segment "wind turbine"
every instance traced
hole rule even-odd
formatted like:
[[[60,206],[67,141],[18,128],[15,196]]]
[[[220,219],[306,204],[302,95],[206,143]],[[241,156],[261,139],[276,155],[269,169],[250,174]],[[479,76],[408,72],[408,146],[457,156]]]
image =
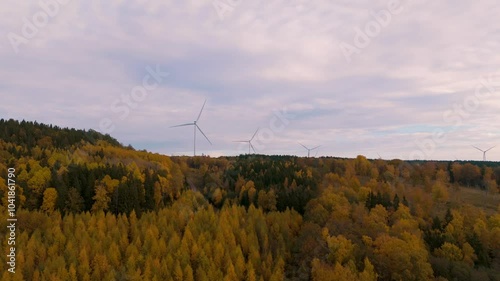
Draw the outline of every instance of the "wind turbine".
[[[312,147],[314,148],[309,148],[304,145],[300,143],[299,143],[301,146],[305,148],[308,152],[308,157],[307,155],[308,159],[310,157],[310,153],[311,151],[316,149],[320,147],[321,146]]]
[[[252,149],[256,154],[256,151],[251,142],[254,138],[259,130],[259,127],[255,132],[251,139],[246,141],[232,141],[235,142],[248,143],[248,153],[249,155],[251,151],[249,150]]]
[[[315,154],[314,158],[316,158],[319,152],[319,149],[317,149]],[[318,147],[319,147],[319,146],[318,145]]]
[[[206,103],[206,99],[196,120],[191,123],[187,123],[174,126],[172,126],[169,128],[188,126],[193,126],[194,130],[194,156],[196,156],[196,133],[197,129],[199,130],[201,134],[205,137],[208,142],[212,145],[211,141],[208,138],[197,124],[201,116],[203,110]]]
[[[487,152],[493,148],[496,146],[494,146],[486,150],[483,150],[475,146],[472,146],[475,148],[482,152],[483,152],[483,161],[486,161],[486,152]]]

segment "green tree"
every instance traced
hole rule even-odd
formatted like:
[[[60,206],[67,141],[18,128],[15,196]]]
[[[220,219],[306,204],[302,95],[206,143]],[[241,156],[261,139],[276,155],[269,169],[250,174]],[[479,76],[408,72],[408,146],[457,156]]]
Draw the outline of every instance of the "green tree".
[[[75,213],[82,211],[84,206],[84,200],[80,194],[76,189],[77,188],[70,188],[68,194],[68,195],[65,206],[65,211]]]

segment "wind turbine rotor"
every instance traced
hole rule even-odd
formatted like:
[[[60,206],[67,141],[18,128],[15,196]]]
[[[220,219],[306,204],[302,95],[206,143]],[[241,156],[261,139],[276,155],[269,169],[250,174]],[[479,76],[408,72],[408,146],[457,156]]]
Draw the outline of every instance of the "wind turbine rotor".
[[[248,154],[252,153],[251,152],[251,148],[256,154],[256,151],[254,147],[251,142],[255,137],[260,128],[258,128],[253,135],[250,140],[248,140],[242,141],[244,140],[238,141],[232,141],[235,142],[244,142],[249,144],[248,149]]]
[[[250,138],[249,142],[253,140],[260,128],[258,128],[255,132],[251,139]]]
[[[192,126],[194,127],[193,136],[193,146],[194,156],[196,156],[196,131],[199,130],[199,131],[212,146],[212,144],[211,142],[205,134],[197,124],[200,118],[207,100],[205,100],[201,109],[198,115],[196,120],[190,123],[180,124],[181,125],[172,126],[169,128],[180,127],[188,126]]]
[[[184,124],[183,124],[172,126],[169,128],[180,127],[194,125],[196,124],[192,123],[186,123]]]
[[[204,107],[206,103],[206,100],[205,100],[203,105],[197,118],[195,122],[197,122],[200,118],[203,111]]]
[[[483,152],[485,151],[475,146],[473,146],[473,147],[482,152]]]
[[[211,145],[213,144],[211,142],[201,129],[196,123],[195,125],[196,127],[202,134]]]
[[[309,148],[308,148],[304,145],[300,143],[299,144],[307,150],[309,150]]]
[[[488,148],[490,149],[484,150],[483,150],[473,145],[472,145],[473,147],[482,152],[483,152],[483,161],[486,161],[486,152],[487,152],[492,149],[496,147],[496,145],[492,147]]]
[[[254,152],[255,154],[256,152],[256,151],[254,147],[249,140],[249,144],[250,146]]]

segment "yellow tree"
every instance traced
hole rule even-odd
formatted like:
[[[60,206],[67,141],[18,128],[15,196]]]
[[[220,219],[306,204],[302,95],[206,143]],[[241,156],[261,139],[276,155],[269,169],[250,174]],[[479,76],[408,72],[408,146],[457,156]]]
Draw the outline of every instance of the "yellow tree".
[[[224,280],[225,281],[234,281],[239,280],[234,268],[234,267],[230,261],[228,262],[227,271]]]
[[[250,204],[254,204],[255,203],[255,199],[257,192],[256,188],[254,186],[250,186],[248,190],[248,199],[250,203]]]
[[[369,215],[365,218],[364,223],[367,229],[367,233],[373,238],[375,238],[379,235],[388,232],[389,228],[387,224],[389,215],[386,209],[381,205],[377,204],[374,208],[371,209]]]
[[[32,177],[28,180],[28,186],[36,195],[41,194],[44,188],[48,187],[48,185],[51,179],[51,173],[49,168],[45,167],[35,172],[31,171],[30,174],[33,173]]]
[[[88,256],[87,252],[85,248],[82,248],[79,255],[77,272],[80,279],[85,281],[90,280],[90,265]],[[71,271],[70,274],[71,276]]]
[[[189,264],[184,268],[183,277],[184,275],[184,280],[187,281],[194,281],[193,271],[191,266]]]
[[[43,202],[41,208],[44,211],[50,214],[51,213],[54,211],[57,200],[57,192],[55,188],[48,188],[44,191],[43,196]]]
[[[371,163],[367,160],[365,156],[360,155],[359,154],[355,160],[355,169],[357,174],[361,176],[369,176],[371,173]]]
[[[413,218],[408,207],[401,203],[399,203],[398,210],[390,216],[390,220],[392,221],[392,225],[390,230],[390,234],[397,237],[402,238],[405,233],[409,233],[413,234],[418,237],[422,236],[419,228],[418,221]]]
[[[446,226],[445,231],[445,236],[447,240],[448,241],[456,243],[460,245],[466,242],[465,232],[464,225],[464,217],[460,212],[456,210],[452,210],[451,213],[453,217],[453,218],[450,223]]]
[[[161,184],[158,181],[154,183],[154,196],[153,194],[155,204],[155,208],[158,210],[163,204],[163,197]]]
[[[449,180],[448,172],[442,169],[439,169],[436,173],[436,181],[440,182],[444,184],[446,184]]]
[[[213,205],[220,206],[221,204],[223,199],[223,195],[221,189],[217,187],[214,191],[212,195],[212,202],[215,204]]]
[[[431,266],[428,262],[428,253],[423,242],[419,239],[409,233],[402,239],[383,234],[376,239],[373,244],[375,248],[374,251],[374,261],[377,267],[377,271],[382,275],[380,277],[384,280],[431,280],[433,276],[433,272]]]
[[[434,183],[432,187],[432,194],[434,201],[439,202],[445,202],[448,200],[449,194],[447,188],[444,183],[438,181]]]
[[[280,257],[279,257],[270,279],[270,281],[280,281],[284,280],[284,270],[285,264],[284,260]]]
[[[442,257],[451,261],[461,261],[463,258],[463,254],[461,249],[455,245],[448,242],[445,242],[442,246],[434,251],[435,256],[440,257]]]
[[[472,267],[477,259],[477,257],[474,250],[470,244],[466,242],[462,245],[463,261]]]
[[[92,276],[91,276],[93,280],[102,280],[104,276],[110,269],[110,267],[107,259],[105,255],[101,254],[96,254],[93,259],[91,264],[92,268]]]
[[[95,195],[92,199],[94,200],[94,203],[92,207],[92,211],[95,212],[101,211],[105,211],[108,209],[108,205],[111,200],[108,196],[108,193],[106,189],[106,186],[101,182],[96,185],[95,190]]]
[[[107,193],[112,194],[117,187],[119,186],[120,182],[120,181],[116,179],[112,179],[109,175],[106,175],[101,181],[101,183],[105,186]]]
[[[182,281],[183,279],[183,271],[178,260],[175,263],[173,270],[174,270],[173,272],[174,280],[178,281]]]
[[[359,280],[362,281],[377,281],[377,276],[378,278],[377,272],[376,274],[375,269],[371,262],[370,262],[368,258],[365,258],[364,263],[364,269],[359,275]]]
[[[237,247],[236,250],[236,257],[234,267],[235,267],[235,271],[237,275],[239,280],[243,280],[244,279],[245,271],[245,262],[244,257],[242,252],[241,247]]]
[[[250,261],[247,263],[246,270],[247,270],[246,277],[245,281],[256,281],[256,276],[254,268],[252,263]]]
[[[332,264],[339,263],[343,265],[350,261],[354,258],[354,246],[350,240],[346,239],[343,235],[333,236],[328,236],[328,231],[325,227],[323,230],[323,235],[327,243],[328,247],[330,251],[328,259]]]

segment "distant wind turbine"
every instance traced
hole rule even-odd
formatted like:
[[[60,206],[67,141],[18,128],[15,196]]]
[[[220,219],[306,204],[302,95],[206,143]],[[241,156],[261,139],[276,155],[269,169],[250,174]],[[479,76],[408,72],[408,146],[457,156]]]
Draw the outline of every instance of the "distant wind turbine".
[[[320,149],[317,149],[314,157],[316,158],[318,154],[319,150]]]
[[[206,99],[202,107],[196,120],[191,123],[187,123],[174,126],[172,126],[169,128],[188,126],[193,126],[194,128],[194,156],[196,156],[196,131],[199,130],[201,134],[205,137],[208,142],[212,145],[211,141],[208,138],[197,124],[201,116],[203,110],[206,103]]]
[[[308,151],[308,156],[307,154],[308,159],[310,157],[310,153],[311,151],[316,149],[320,147],[321,146],[312,147],[314,148],[309,148],[304,145],[300,143],[298,143]]]
[[[475,148],[482,152],[483,152],[483,161],[486,161],[486,152],[487,152],[493,148],[497,146],[494,146],[486,150],[483,150],[475,146],[472,146]]]
[[[251,142],[254,138],[259,130],[259,127],[255,132],[251,139],[250,140],[242,141],[244,140],[240,141],[234,141],[232,142],[248,143],[248,154],[252,153],[251,152],[250,149],[252,149],[256,154],[256,151],[254,147]]]

